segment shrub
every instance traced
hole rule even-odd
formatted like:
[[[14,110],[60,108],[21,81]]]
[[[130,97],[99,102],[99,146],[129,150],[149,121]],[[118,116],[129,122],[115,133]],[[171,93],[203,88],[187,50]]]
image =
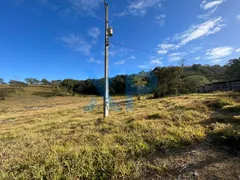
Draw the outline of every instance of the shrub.
[[[0,100],[5,100],[5,98],[8,94],[8,93],[6,89],[0,89]]]
[[[213,139],[215,144],[223,145],[227,146],[232,149],[236,150],[240,150],[240,126],[236,125],[224,124],[218,124],[218,122],[212,134]]]
[[[210,104],[212,106],[210,107],[217,108],[222,108],[227,105],[233,105],[234,103],[233,99],[229,98],[220,98],[222,99],[218,99],[214,101],[214,102]]]

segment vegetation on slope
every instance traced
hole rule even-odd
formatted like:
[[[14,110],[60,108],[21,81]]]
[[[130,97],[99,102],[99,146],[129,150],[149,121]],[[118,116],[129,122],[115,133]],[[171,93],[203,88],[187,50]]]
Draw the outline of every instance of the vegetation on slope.
[[[147,179],[151,178],[156,179],[196,178],[205,179],[225,179],[231,177],[236,180],[240,173],[239,159],[238,155],[239,149],[240,114],[239,109],[239,94],[217,94],[193,95],[150,100],[134,101],[134,112],[126,112],[125,102],[119,100],[120,111],[111,111],[110,118],[102,120],[102,99],[95,97],[61,97],[45,98],[33,96],[13,97],[1,102],[0,107],[0,179],[124,179]],[[92,98],[96,99],[97,104],[93,111],[86,111],[88,105]],[[221,106],[215,104],[220,102]]]
[[[110,93],[115,94],[136,95],[154,93],[155,97],[163,97],[171,95],[176,95],[187,94],[196,92],[196,88],[202,85],[212,82],[227,80],[240,79],[240,58],[231,60],[227,64],[223,66],[217,65],[209,66],[211,65],[205,65],[195,64],[191,66],[173,67],[157,67],[153,70],[148,72],[143,71],[137,74],[125,75],[118,75],[110,79]],[[26,78],[25,81],[26,83],[14,80],[10,80],[9,85],[16,88],[24,88],[28,85],[39,85],[52,86],[56,90],[51,94],[41,94],[44,96],[65,95],[70,94],[74,95],[77,94],[104,95],[104,79],[93,79],[81,80],[81,81],[72,79],[56,80],[50,82],[46,79],[39,80],[35,78]],[[0,79],[0,84],[4,83],[3,79]]]

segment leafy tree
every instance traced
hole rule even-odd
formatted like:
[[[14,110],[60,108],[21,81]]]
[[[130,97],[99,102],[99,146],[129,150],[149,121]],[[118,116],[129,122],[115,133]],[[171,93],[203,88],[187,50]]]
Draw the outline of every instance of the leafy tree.
[[[27,84],[33,84],[33,78],[26,78],[25,81]]]
[[[40,81],[38,79],[34,78],[26,78],[25,81],[27,84],[36,85],[40,83]]]
[[[162,68],[156,68],[155,67],[154,72],[158,79],[158,84],[157,88],[154,93],[154,96],[157,97],[162,97],[167,95],[171,95],[178,94],[181,84],[181,78],[183,71],[183,69],[179,67],[164,67]]]
[[[0,89],[0,100],[5,100],[5,98],[8,94],[8,93],[7,89]]]
[[[236,59],[233,59],[228,62],[227,67],[227,74],[229,75],[230,79],[236,79],[240,78],[240,58]]]
[[[46,85],[50,85],[51,84],[47,79],[43,78],[41,81],[42,84]]]
[[[0,84],[3,84],[4,82],[4,81],[1,77],[0,79]]]
[[[33,78],[32,80],[34,85],[36,85],[40,84],[41,81],[37,80],[39,79]]]
[[[75,80],[71,79],[66,79],[61,82],[61,86],[65,93],[66,94],[68,92],[73,93],[73,91],[75,84]]]
[[[23,82],[14,80],[10,80],[9,83],[9,85],[21,91],[24,91],[26,86],[27,86],[27,84]]]
[[[60,80],[52,80],[51,83],[52,86],[55,87],[59,87],[62,81]]]
[[[111,93],[121,94],[125,93],[126,89],[126,76],[124,75],[119,75],[113,78],[111,78],[110,83],[111,81],[110,85],[111,89],[110,90]]]
[[[205,76],[193,75],[194,76],[190,76],[183,79],[182,84],[183,82],[183,87],[182,92],[187,93],[192,93],[196,91],[196,88],[202,85],[209,83],[209,81]]]

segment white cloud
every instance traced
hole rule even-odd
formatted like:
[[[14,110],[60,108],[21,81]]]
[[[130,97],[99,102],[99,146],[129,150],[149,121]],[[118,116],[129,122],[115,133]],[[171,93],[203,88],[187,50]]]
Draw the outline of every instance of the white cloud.
[[[61,0],[60,2],[56,1],[56,2],[48,0],[34,0],[37,2],[43,5],[50,5],[54,8],[51,10],[57,10],[64,11],[64,12],[65,16],[72,10],[78,14],[84,16],[92,16],[98,18],[100,18],[95,15],[96,10],[100,7],[99,6],[102,2],[102,0]],[[16,0],[17,3],[20,4],[25,2],[27,0]],[[64,10],[62,9],[62,8],[61,4],[63,4],[68,5],[66,6],[69,7]]]
[[[181,60],[183,58],[180,56],[171,56],[173,57],[169,57],[169,62],[172,62]]]
[[[183,52],[174,52],[176,53],[172,53],[168,55],[169,59],[168,57],[169,62],[179,61],[179,60],[183,59],[183,57],[187,54]]]
[[[166,15],[162,14],[155,17],[156,20],[155,21],[161,26],[165,23],[165,19]]]
[[[240,15],[237,15],[236,18],[238,20],[240,20]]]
[[[221,59],[215,59],[210,62],[213,64],[219,64],[221,61]]]
[[[168,50],[158,50],[157,53],[160,54],[164,54],[168,53]]]
[[[180,33],[182,34],[176,36],[175,39],[179,39],[181,40],[180,45],[184,45],[191,41],[195,40],[202,37],[207,36],[211,34],[218,33],[216,32],[220,31],[223,25],[222,23],[221,25],[222,19],[221,17],[217,17],[219,18],[209,20],[201,24],[192,26],[192,27],[183,33]]]
[[[130,50],[126,48],[122,48],[116,47],[113,45],[111,45],[109,51],[109,56],[116,57],[116,56],[119,57],[123,57],[127,55],[128,55]],[[102,54],[104,55],[104,51]]]
[[[132,55],[133,56],[130,56],[122,60],[118,61],[113,64],[117,65],[121,65],[126,63],[127,61],[136,59],[136,57]]]
[[[87,61],[90,63],[103,64],[103,61],[96,60],[92,57]]]
[[[240,52],[240,48],[238,49],[236,49],[235,52]]]
[[[156,66],[162,66],[162,60],[161,62],[162,58],[161,57],[157,58],[159,57],[153,56],[148,57],[151,59],[147,61],[142,65],[137,66],[142,69],[151,68],[149,67]]]
[[[74,33],[72,33],[67,36],[59,38],[59,40],[63,42],[65,46],[73,50],[81,53],[88,56],[91,54],[90,49],[91,51],[92,45],[85,41],[81,36],[73,34]]]
[[[175,52],[177,53],[172,53],[168,55],[169,57],[178,56],[185,56],[185,53],[181,52]]]
[[[139,65],[138,67],[142,69],[145,69],[149,67],[150,66],[146,64],[144,65]]]
[[[208,19],[210,15],[211,16],[217,9],[217,7],[214,8],[206,13],[204,14],[198,15],[198,18],[201,19]]]
[[[200,60],[202,58],[199,56],[194,58],[196,60]]]
[[[176,49],[178,48],[178,45],[165,43],[161,43],[163,44],[159,44],[157,50],[158,54],[165,54],[169,52],[169,50]]]
[[[155,65],[162,65],[162,62],[161,61],[157,59],[154,59],[150,61],[150,64]]]
[[[162,49],[166,49],[167,50],[172,48],[176,46],[174,44],[170,44],[164,43],[163,44],[159,44],[158,47]]]
[[[217,18],[208,20],[201,24],[195,25],[194,25],[187,30],[181,33],[175,35],[172,39],[168,38],[168,39],[164,41],[164,43],[158,45],[157,50],[158,54],[165,54],[172,50],[176,50],[190,42],[216,33],[220,31],[224,25],[222,22],[223,21],[221,17],[219,17]],[[196,50],[189,51],[189,53],[193,53],[201,49],[201,47],[197,47]]]
[[[93,38],[97,39],[100,34],[100,30],[98,28],[94,27],[90,28],[88,31],[88,35],[92,37]]]
[[[206,54],[208,59],[212,59],[213,60],[221,58],[229,55],[233,53],[234,49],[231,47],[227,47],[228,46],[224,47],[218,47],[211,49],[207,50]]]
[[[71,7],[78,13],[84,16],[86,15],[90,15],[94,16],[95,14],[96,8],[97,10],[101,2],[101,0],[67,0],[70,5],[71,3]]]
[[[134,16],[141,16],[141,17],[145,15],[147,13],[148,9],[152,8],[153,7],[161,7],[161,4],[162,0],[131,0],[129,3],[129,4],[126,9],[122,12],[117,14],[113,14],[119,17],[125,16],[130,14]]]
[[[225,1],[223,0],[215,0],[210,2],[204,1],[202,2],[201,7],[205,10],[207,10],[215,7],[223,3]]]

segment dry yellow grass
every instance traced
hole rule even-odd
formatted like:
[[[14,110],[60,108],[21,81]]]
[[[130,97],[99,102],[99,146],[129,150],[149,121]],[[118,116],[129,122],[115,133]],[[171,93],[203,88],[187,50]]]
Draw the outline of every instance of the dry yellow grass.
[[[14,96],[0,102],[0,179],[178,179],[238,179],[240,175],[239,157],[234,149],[234,155],[228,152],[233,148],[224,144],[224,149],[213,142],[214,138],[226,128],[239,127],[238,112],[227,112],[223,109],[212,109],[209,104],[213,103],[217,99],[228,96],[229,94],[217,93],[219,94],[193,95],[150,100],[134,101],[134,110],[130,112],[127,111],[124,103],[120,103],[120,111],[110,111],[110,117],[105,120],[102,119],[102,98],[94,97],[97,103],[96,107],[90,111],[86,110],[93,97],[59,97],[45,98],[31,95],[31,92],[23,95]],[[231,120],[225,122],[221,121],[227,114]],[[232,106],[236,106],[240,103],[236,100]]]

